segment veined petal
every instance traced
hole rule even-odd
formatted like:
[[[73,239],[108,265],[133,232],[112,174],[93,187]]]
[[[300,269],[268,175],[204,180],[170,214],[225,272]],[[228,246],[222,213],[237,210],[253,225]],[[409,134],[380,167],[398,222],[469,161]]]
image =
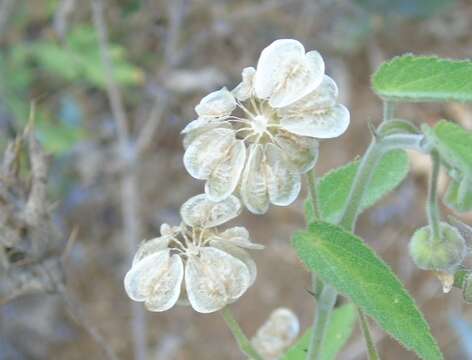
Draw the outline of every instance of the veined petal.
[[[253,95],[254,89],[253,81],[256,70],[252,67],[245,67],[242,72],[242,82],[232,91],[234,95],[237,99],[241,101],[245,101]]]
[[[338,96],[338,88],[333,79],[326,75],[324,75],[321,84],[308,94],[286,107],[279,109],[278,112],[282,117],[306,111],[307,112],[313,112],[318,110],[322,110],[328,107],[334,106],[336,104],[336,100]]]
[[[183,221],[188,225],[194,227],[201,227],[208,228],[220,225],[238,216],[241,212],[241,204],[238,198],[232,195],[223,200],[218,202],[214,202],[209,199],[206,194],[199,194],[189,199],[181,206],[180,213]]]
[[[208,118],[224,118],[230,115],[236,106],[236,102],[234,96],[225,88],[213,92],[204,97],[200,102],[195,108],[196,113],[201,117]]]
[[[242,295],[250,285],[251,279],[251,275],[248,268],[245,263],[233,256],[221,250],[210,247],[201,248],[199,256],[191,256],[187,262],[185,272],[185,281],[188,298],[195,311],[202,313],[210,313],[219,310]]]
[[[241,173],[246,160],[246,148],[244,142],[241,140],[236,140],[211,173],[205,185],[205,191],[211,201],[220,201],[226,198],[233,193],[240,179]]]
[[[313,138],[295,135],[288,132],[278,132],[280,133],[274,137],[275,142],[281,149],[286,160],[287,165],[292,169],[302,174],[310,170],[315,166],[319,153],[319,146],[318,141]]]
[[[315,112],[310,112],[302,113],[289,117],[283,117],[281,120],[281,127],[292,133],[304,136],[308,136],[316,138],[332,138],[337,137],[343,134],[349,126],[350,118],[350,114],[346,107],[340,104]]]
[[[245,249],[256,250],[260,250],[264,248],[263,245],[251,242],[250,238],[249,233],[245,227],[237,226],[228,229],[221,233],[218,237],[230,243]]]
[[[255,214],[263,214],[268,210],[269,204],[269,197],[267,187],[265,163],[263,150],[263,146],[258,144],[250,144],[248,160],[244,170],[242,180],[240,192],[243,201],[248,210]]]
[[[247,266],[250,276],[250,280],[249,287],[255,282],[257,275],[257,269],[255,261],[251,257],[247,252],[234,244],[231,243],[220,238],[209,239],[210,246],[216,248],[225,252],[231,255],[240,260]]]
[[[197,179],[207,179],[224,154],[227,149],[234,143],[235,139],[234,131],[232,129],[220,128],[216,128],[203,133],[193,140],[185,151],[183,159],[185,168],[191,176]]]
[[[152,311],[163,311],[173,306],[177,300],[180,292],[183,271],[182,267],[182,262],[178,255],[170,256],[170,250],[166,249],[157,252],[144,258],[135,264],[127,273],[124,280],[125,289],[128,295],[132,300],[139,301],[146,301],[152,296],[154,306]]]
[[[183,145],[185,149],[200,135],[210,130],[217,128],[226,128],[231,129],[231,124],[223,120],[218,120],[220,119],[213,120],[206,118],[199,118],[194,120],[187,124],[185,128],[180,132],[183,136]]]
[[[144,241],[141,243],[133,259],[132,267],[133,266],[144,258],[157,252],[163,250],[167,249],[171,238],[171,236],[167,235]]]
[[[325,68],[323,60],[320,54],[316,51],[312,51],[306,54],[303,45],[298,41],[291,39],[283,39],[275,41],[261,52],[257,67],[254,84],[256,96],[263,99],[268,99],[271,106],[277,108],[286,106],[296,101],[314,90],[321,82],[323,78]]]
[[[283,154],[279,147],[271,143],[267,143],[265,149],[267,164],[267,183],[270,202],[276,205],[282,206],[286,206],[290,204],[295,200],[299,193],[301,188],[301,181],[299,173],[288,168],[284,159]]]
[[[175,254],[170,257],[168,262],[167,269],[161,273],[161,275],[153,284],[151,291],[145,302],[146,308],[151,311],[160,312],[165,311],[173,307],[179,298],[184,274],[184,268],[182,260],[180,256]]]

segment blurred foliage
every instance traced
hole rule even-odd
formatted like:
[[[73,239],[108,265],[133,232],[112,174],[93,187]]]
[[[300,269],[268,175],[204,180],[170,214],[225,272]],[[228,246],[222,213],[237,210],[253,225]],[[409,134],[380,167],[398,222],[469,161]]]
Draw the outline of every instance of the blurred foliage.
[[[432,16],[450,6],[456,0],[398,0],[394,1],[388,0],[356,0],[357,3],[369,11],[383,16],[396,15],[412,18],[424,18]]]
[[[94,88],[105,89],[105,79],[96,32],[92,26],[79,24],[73,27],[62,42],[52,36],[44,36],[31,42],[27,39],[18,42],[0,51],[0,93],[4,107],[13,117],[18,128],[23,126],[28,116],[31,101],[36,100],[32,96],[36,84],[43,92],[38,95],[37,120],[38,136],[48,152],[59,154],[67,152],[78,142],[86,137],[82,116],[81,104],[73,90]],[[110,48],[115,79],[120,86],[125,87],[142,84],[144,77],[143,73],[139,68],[127,61],[124,47],[111,43]],[[20,14],[16,25],[19,31],[27,27],[24,17]],[[58,97],[59,101],[42,101],[51,97]],[[54,11],[53,2],[48,2],[50,9]]]

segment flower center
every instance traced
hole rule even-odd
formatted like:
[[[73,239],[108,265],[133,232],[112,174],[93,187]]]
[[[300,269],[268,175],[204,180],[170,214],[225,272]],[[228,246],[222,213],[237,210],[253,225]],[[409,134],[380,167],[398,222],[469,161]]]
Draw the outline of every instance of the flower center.
[[[252,122],[251,124],[253,129],[256,133],[260,134],[264,133],[267,129],[268,120],[266,116],[262,115],[258,115],[254,117]]]

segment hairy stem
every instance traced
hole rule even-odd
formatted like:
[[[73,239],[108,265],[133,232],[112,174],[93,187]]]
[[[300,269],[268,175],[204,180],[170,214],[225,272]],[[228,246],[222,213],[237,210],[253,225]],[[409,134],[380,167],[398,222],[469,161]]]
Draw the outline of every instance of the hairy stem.
[[[241,328],[234,316],[232,312],[227,305],[221,312],[222,315],[228,327],[231,331],[239,346],[242,352],[248,356],[252,360],[263,360],[263,359],[254,348]]]
[[[324,284],[322,291],[318,298],[315,317],[313,325],[313,330],[308,351],[307,359],[312,360],[322,359],[322,346],[331,313],[336,301],[337,293],[335,289],[331,285]]]
[[[312,170],[307,173],[307,177],[309,196],[313,211],[313,216],[316,220],[320,218],[319,210],[317,205],[316,188],[316,175],[315,168],[312,169]]]
[[[391,101],[387,100],[384,100],[383,103],[383,119],[384,123],[386,121],[392,120],[394,117],[395,108],[395,104]]]
[[[362,333],[363,333],[366,344],[368,351],[368,359],[371,360],[379,360],[380,358],[379,356],[371,335],[370,333],[369,326],[368,322],[366,317],[360,308],[358,308],[358,312],[361,324]]]
[[[432,233],[432,239],[440,239],[440,215],[438,206],[437,195],[437,187],[439,175],[440,165],[440,159],[439,155],[437,151],[433,150],[431,153],[432,165],[432,171],[429,179],[427,205],[426,204],[428,220]]]

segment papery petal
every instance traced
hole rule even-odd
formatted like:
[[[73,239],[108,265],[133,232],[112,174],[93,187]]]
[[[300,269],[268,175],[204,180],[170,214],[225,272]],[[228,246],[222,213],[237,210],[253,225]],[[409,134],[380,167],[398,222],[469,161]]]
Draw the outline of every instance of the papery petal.
[[[311,112],[324,109],[335,105],[338,94],[338,88],[333,79],[326,75],[324,75],[321,84],[308,94],[286,107],[279,109],[278,113],[282,116],[299,113],[304,111]]]
[[[173,306],[179,297],[183,275],[183,266],[182,261],[178,255],[174,255],[170,256],[170,249],[159,251],[151,255],[147,256],[135,264],[127,273],[124,280],[125,289],[128,295],[132,300],[139,301],[146,301],[151,297],[153,311],[163,311],[168,309]]]
[[[168,310],[175,305],[179,298],[184,274],[184,269],[183,262],[180,256],[174,253],[169,260],[168,269],[161,274],[161,275],[153,285],[150,293],[145,302],[146,308],[151,311],[160,312]]]
[[[297,317],[290,309],[284,308],[279,308],[272,312],[268,319],[259,329],[254,337],[251,341],[254,347],[264,359],[279,359],[284,354],[287,349],[296,339],[299,333],[300,325]]]
[[[171,238],[171,236],[167,235],[144,241],[141,243],[133,259],[132,267],[133,266],[142,259],[159,251],[167,249]]]
[[[256,96],[263,99],[268,99],[271,106],[275,108],[285,107],[311,92],[321,83],[324,73],[324,63],[320,54],[316,51],[312,51],[306,54],[303,45],[298,41],[291,39],[283,39],[275,41],[261,52],[257,67],[254,84]]]
[[[300,113],[299,115],[288,117],[283,117],[281,120],[281,127],[292,133],[304,136],[308,136],[321,139],[338,137],[346,131],[349,125],[350,119],[350,114],[346,107],[340,104],[315,112]]]
[[[235,189],[239,181],[246,159],[246,148],[244,142],[241,140],[236,140],[211,173],[205,185],[205,191],[211,201],[220,201],[228,197]]]
[[[297,197],[301,188],[301,181],[299,173],[288,168],[282,152],[278,146],[268,143],[265,148],[267,163],[267,183],[270,202],[276,205],[282,206],[286,206],[292,203]]]
[[[243,173],[241,187],[240,191],[243,202],[248,209],[250,211],[255,214],[263,214],[268,210],[269,204],[269,197],[267,188],[265,162],[263,150],[263,146],[258,144],[251,144],[249,150],[248,160]]]
[[[216,248],[225,252],[229,254],[242,261],[247,267],[249,271],[250,275],[250,280],[249,287],[255,282],[257,275],[257,269],[255,261],[251,257],[247,252],[234,244],[233,244],[220,238],[216,238],[212,239],[210,237],[209,242],[210,246]]]
[[[223,128],[216,128],[203,133],[192,141],[186,150],[183,158],[184,166],[191,176],[198,179],[207,179],[210,174],[223,156],[226,150],[234,143],[235,139],[234,130]]]
[[[253,95],[254,90],[253,79],[254,81],[254,76],[256,72],[255,68],[251,67],[245,67],[242,72],[242,82],[232,91],[234,95],[237,99],[241,101],[245,101]]]
[[[224,118],[230,115],[236,106],[236,102],[234,96],[225,87],[219,90],[211,93],[204,97],[200,102],[195,108],[196,113],[201,117],[210,118]]]
[[[185,128],[180,132],[183,136],[183,145],[185,149],[200,135],[210,130],[217,128],[226,128],[231,129],[231,124],[223,120],[218,120],[220,119],[213,120],[206,118],[199,118],[194,120],[187,124]]]
[[[249,233],[245,227],[237,226],[228,229],[218,235],[218,237],[239,247],[254,250],[260,250],[264,248],[263,245],[251,242],[250,238]]]
[[[238,216],[242,212],[241,204],[238,198],[232,195],[221,201],[217,202],[211,201],[206,194],[200,194],[190,198],[181,206],[180,213],[183,221],[188,225],[194,227],[201,227],[208,228],[220,225]]]
[[[315,166],[319,153],[319,146],[318,141],[313,138],[295,135],[287,132],[279,132],[279,134],[274,137],[275,142],[281,149],[286,160],[287,165],[292,169],[302,174],[310,170]]]
[[[251,275],[248,268],[245,263],[233,256],[221,250],[210,247],[201,248],[199,256],[191,256],[187,262],[185,272],[185,281],[188,298],[195,311],[202,313],[210,313],[219,310],[228,304],[234,301],[242,295],[250,285],[251,279]]]

